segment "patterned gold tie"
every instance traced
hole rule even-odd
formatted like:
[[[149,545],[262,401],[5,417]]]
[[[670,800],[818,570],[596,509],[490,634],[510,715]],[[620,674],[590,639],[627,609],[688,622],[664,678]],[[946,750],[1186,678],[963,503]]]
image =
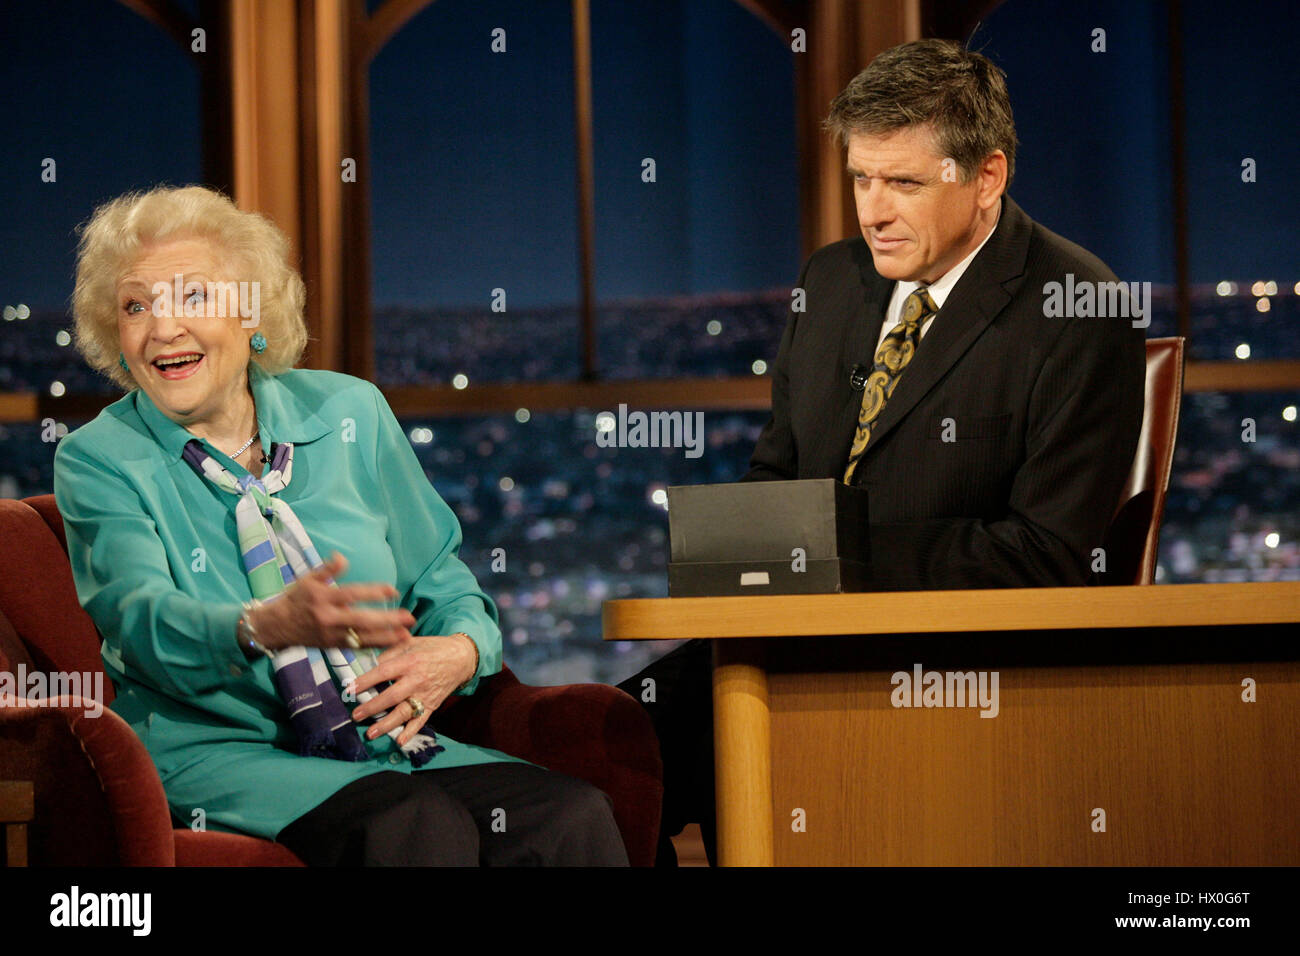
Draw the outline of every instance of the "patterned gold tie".
[[[924,285],[909,295],[905,303],[902,320],[886,334],[875,355],[874,364],[865,384],[858,422],[843,480],[845,484],[851,484],[856,467],[869,442],[874,426],[905,368],[913,358],[920,339],[920,331],[927,318],[939,310]]]

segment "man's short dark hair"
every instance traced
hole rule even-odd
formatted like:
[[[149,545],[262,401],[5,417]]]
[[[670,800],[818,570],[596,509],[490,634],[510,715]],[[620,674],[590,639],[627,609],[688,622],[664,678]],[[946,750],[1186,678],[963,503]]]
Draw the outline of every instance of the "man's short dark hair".
[[[939,153],[956,161],[963,182],[969,182],[985,159],[1000,148],[1008,160],[1008,184],[1013,176],[1017,141],[1004,72],[985,57],[949,40],[926,39],[898,45],[881,53],[835,97],[824,125],[847,146],[850,134],[882,135],[913,126],[933,126]]]

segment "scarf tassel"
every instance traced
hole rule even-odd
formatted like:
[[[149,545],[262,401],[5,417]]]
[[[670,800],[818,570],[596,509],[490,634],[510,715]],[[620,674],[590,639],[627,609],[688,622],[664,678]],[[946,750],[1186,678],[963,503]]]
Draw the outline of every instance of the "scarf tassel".
[[[430,761],[435,755],[444,751],[444,747],[436,742],[436,738],[421,733],[414,736],[402,749],[411,762],[413,767],[420,768]]]

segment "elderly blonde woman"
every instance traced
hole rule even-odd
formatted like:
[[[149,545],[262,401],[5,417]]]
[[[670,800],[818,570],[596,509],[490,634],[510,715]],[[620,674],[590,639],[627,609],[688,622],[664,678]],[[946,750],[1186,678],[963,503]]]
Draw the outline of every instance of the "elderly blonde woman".
[[[583,782],[430,732],[424,724],[450,694],[472,694],[480,677],[500,671],[501,643],[495,609],[457,555],[462,536],[454,514],[431,486],[382,394],[369,382],[334,372],[293,369],[306,343],[303,282],[288,263],[289,242],[269,221],[202,187],[184,187],[123,196],[99,208],[82,230],[73,303],[78,349],[128,393],[58,445],[54,482],[79,598],[103,636],[103,661],[119,692],[112,707],[138,732],[158,767],[173,813],[188,823],[200,809],[208,826],[278,839],[310,864],[627,864],[607,795]]]

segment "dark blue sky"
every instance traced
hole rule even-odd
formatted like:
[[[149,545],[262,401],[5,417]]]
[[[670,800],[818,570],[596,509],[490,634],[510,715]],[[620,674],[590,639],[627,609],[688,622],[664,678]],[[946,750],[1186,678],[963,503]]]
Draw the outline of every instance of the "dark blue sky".
[[[484,304],[491,287],[507,287],[512,305],[573,302],[577,287],[571,48],[568,0],[438,0],[392,41],[372,67],[372,181],[376,302]],[[797,169],[793,135],[793,56],[782,40],[731,0],[593,1],[598,293],[603,299],[777,286],[793,282],[798,270]],[[71,291],[73,228],[99,202],[131,187],[199,180],[198,75],[183,53],[157,29],[112,0],[52,0],[0,5],[0,120],[7,139],[0,185],[0,302],[59,307]],[[1170,281],[1173,276],[1164,7],[1162,3],[1008,0],[987,19],[973,43],[1007,70],[1022,145],[1012,193],[1031,215],[1100,255],[1124,278]],[[1208,0],[1185,2],[1193,282],[1274,277],[1287,287],[1297,279],[1295,222],[1300,221],[1296,119],[1300,84],[1291,44],[1300,26],[1300,6],[1238,0],[1227,18]],[[1258,160],[1259,182],[1242,184],[1239,165],[1245,155]],[[58,183],[42,184],[39,164],[46,155],[58,160]],[[490,53],[490,30],[507,30],[507,54]],[[1088,51],[1094,27],[1107,29],[1107,54]],[[641,183],[641,159],[655,158],[658,182]]]
[[[1174,281],[1166,4],[1125,0],[1008,0],[988,17],[971,43],[1006,70],[1021,147],[1012,195],[1033,217],[1099,255],[1125,280]],[[1300,5],[1259,0],[1236,0],[1228,5],[1202,0],[1183,0],[1190,264],[1193,283],[1273,278],[1290,288],[1300,277],[1296,223],[1300,221],[1300,133],[1300,72],[1293,44],[1300,33]],[[1257,182],[1241,182],[1242,158],[1258,160]],[[1107,53],[1090,52],[1092,30],[1106,30]]]
[[[38,308],[62,307],[71,295],[75,257],[75,225],[89,217],[96,205],[126,191],[168,181],[177,185],[200,180],[198,74],[183,51],[161,31],[113,0],[50,0],[46,2],[10,2],[0,6],[0,126],[5,140],[0,181],[0,300],[7,304],[22,302]],[[41,182],[42,160],[48,156],[56,161],[57,182]]]
[[[439,0],[416,17],[376,58],[371,71],[375,291],[378,302],[485,304],[492,288],[505,287],[513,304],[573,303],[578,291],[572,44],[569,0],[476,3]],[[799,266],[797,163],[794,137],[793,54],[781,38],[731,0],[658,0],[654,3],[596,2],[592,4],[593,127],[595,144],[596,284],[600,299],[771,287],[791,282]],[[506,53],[492,53],[489,40],[494,27],[506,30]],[[641,181],[643,159],[655,160],[655,183]]]
[[[1168,167],[1169,152],[1167,58],[1163,4],[1114,0],[1083,3],[1054,0],[1011,0],[994,11],[975,33],[972,44],[1006,71],[1020,144],[1011,195],[1036,220],[1097,254],[1124,280],[1174,281],[1172,195]],[[1094,27],[1106,30],[1106,53],[1090,52]]]

